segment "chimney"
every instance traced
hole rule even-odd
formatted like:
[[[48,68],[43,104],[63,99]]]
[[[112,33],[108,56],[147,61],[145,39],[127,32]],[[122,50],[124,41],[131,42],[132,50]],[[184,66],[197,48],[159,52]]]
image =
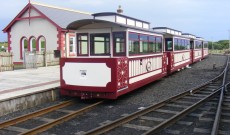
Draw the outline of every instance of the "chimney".
[[[121,10],[121,6],[120,4],[118,10],[117,8],[117,13],[122,14],[123,12],[122,8]]]

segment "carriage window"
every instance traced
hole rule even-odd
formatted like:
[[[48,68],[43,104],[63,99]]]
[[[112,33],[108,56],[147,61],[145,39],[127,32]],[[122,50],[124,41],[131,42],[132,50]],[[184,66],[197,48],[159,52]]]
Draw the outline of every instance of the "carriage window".
[[[148,43],[148,36],[144,35],[140,35],[140,53],[143,53],[144,54],[149,52]]]
[[[208,43],[206,42],[204,42],[204,48],[208,48]]]
[[[149,51],[150,53],[153,52],[155,53],[156,51],[156,40],[154,36],[149,36]]]
[[[167,38],[165,39],[166,45],[166,51],[172,51],[173,49],[173,47],[172,38]]]
[[[200,41],[196,41],[195,44],[195,49],[201,49],[202,47],[202,42]]]
[[[108,33],[104,34],[105,33],[101,34],[91,34],[90,38],[91,42],[90,43],[91,49],[90,53],[92,54],[90,55],[109,55],[110,53],[110,34]]]
[[[186,49],[190,49],[190,41],[188,40],[186,40]]]
[[[75,46],[75,37],[70,37],[69,40],[69,52],[71,53],[75,53],[76,52],[75,49],[76,51]]]
[[[139,54],[139,39],[138,34],[133,33],[129,33],[129,53],[132,54]]]
[[[190,44],[189,40],[183,39],[174,38],[174,50],[185,50],[189,49],[190,45]]]
[[[125,51],[126,52],[125,35],[125,32],[115,32],[117,33],[113,33],[113,37],[114,51],[114,55],[117,56],[124,56],[126,55]]]
[[[81,56],[88,55],[88,35],[86,34],[78,34],[77,38],[78,42],[77,40],[78,47],[77,51],[78,49],[78,55]]]
[[[180,50],[185,50],[185,40],[183,39],[182,38],[180,46]]]
[[[156,37],[156,52],[162,52],[162,38],[160,37]]]
[[[174,50],[179,50],[178,39],[176,38],[174,38]]]

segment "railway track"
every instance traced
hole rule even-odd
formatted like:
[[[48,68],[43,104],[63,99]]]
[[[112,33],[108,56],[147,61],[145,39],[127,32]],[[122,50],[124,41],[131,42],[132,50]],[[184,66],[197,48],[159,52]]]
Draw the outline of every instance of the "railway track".
[[[19,134],[23,135],[36,134],[40,133],[49,129],[53,127],[54,126],[69,120],[72,118],[77,116],[83,113],[88,111],[93,108],[102,103],[104,101],[100,101],[86,107],[79,109],[75,111],[63,109],[63,108],[74,104],[75,103],[73,100],[69,100],[61,103],[60,104],[45,108],[41,110],[28,114],[0,123],[0,130],[5,130]],[[36,126],[36,122],[32,122],[31,125],[33,125],[33,128],[28,129],[20,127],[21,126],[18,127],[17,125],[27,121],[30,121],[28,120],[38,121],[42,121],[42,124],[38,125],[39,126],[34,127],[34,123]],[[64,113],[64,115],[61,115],[61,116],[54,119],[46,118],[41,115],[44,115],[50,113],[54,113],[55,111]]]
[[[218,130],[218,134],[225,135],[230,135],[230,127],[229,129],[230,121],[230,112],[229,114],[230,110],[230,83],[228,83],[225,88],[226,88],[224,95],[223,102],[222,104],[220,117]]]
[[[224,94],[226,76],[228,69],[228,59],[225,70],[221,74],[215,78],[195,88],[170,98],[157,104],[148,107],[144,109],[128,115],[116,120],[84,133],[88,135],[109,134],[140,134],[144,135],[151,134],[159,134],[163,133],[176,134],[181,134],[180,130],[186,130],[192,134],[210,134],[210,133],[214,135],[218,133],[219,129],[219,121],[221,117],[222,101],[229,101],[227,95],[227,100],[222,98]],[[200,128],[192,127],[193,122],[188,121],[189,116],[197,116],[199,123],[201,119],[206,122],[206,129]],[[191,131],[186,129],[186,127],[182,129],[174,129],[172,128],[175,123],[189,127],[191,127],[195,130]],[[180,120],[186,117],[188,118],[184,121]],[[207,115],[207,117],[202,117],[203,115]],[[170,127],[172,129],[164,130]],[[225,133],[228,131],[223,131],[221,132]],[[227,107],[223,107],[224,110]],[[200,111],[202,113],[196,113]],[[178,126],[174,126],[174,128],[176,127],[178,128]],[[229,112],[227,115],[229,116]]]

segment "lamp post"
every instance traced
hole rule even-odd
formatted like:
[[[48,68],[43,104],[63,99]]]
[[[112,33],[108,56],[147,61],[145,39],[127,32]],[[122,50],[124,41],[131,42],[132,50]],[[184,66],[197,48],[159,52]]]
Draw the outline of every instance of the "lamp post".
[[[230,30],[228,30],[229,34],[229,51],[230,49]]]
[[[213,42],[213,38],[211,38],[212,40],[212,54],[214,51]]]

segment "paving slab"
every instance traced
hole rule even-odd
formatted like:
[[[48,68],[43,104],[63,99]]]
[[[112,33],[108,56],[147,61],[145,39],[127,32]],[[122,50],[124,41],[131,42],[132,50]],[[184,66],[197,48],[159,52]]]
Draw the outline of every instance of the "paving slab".
[[[41,67],[34,69],[25,69],[10,71],[0,72],[0,101],[6,99],[16,97],[23,95],[41,91],[60,86],[60,66],[50,66],[48,67]]]

